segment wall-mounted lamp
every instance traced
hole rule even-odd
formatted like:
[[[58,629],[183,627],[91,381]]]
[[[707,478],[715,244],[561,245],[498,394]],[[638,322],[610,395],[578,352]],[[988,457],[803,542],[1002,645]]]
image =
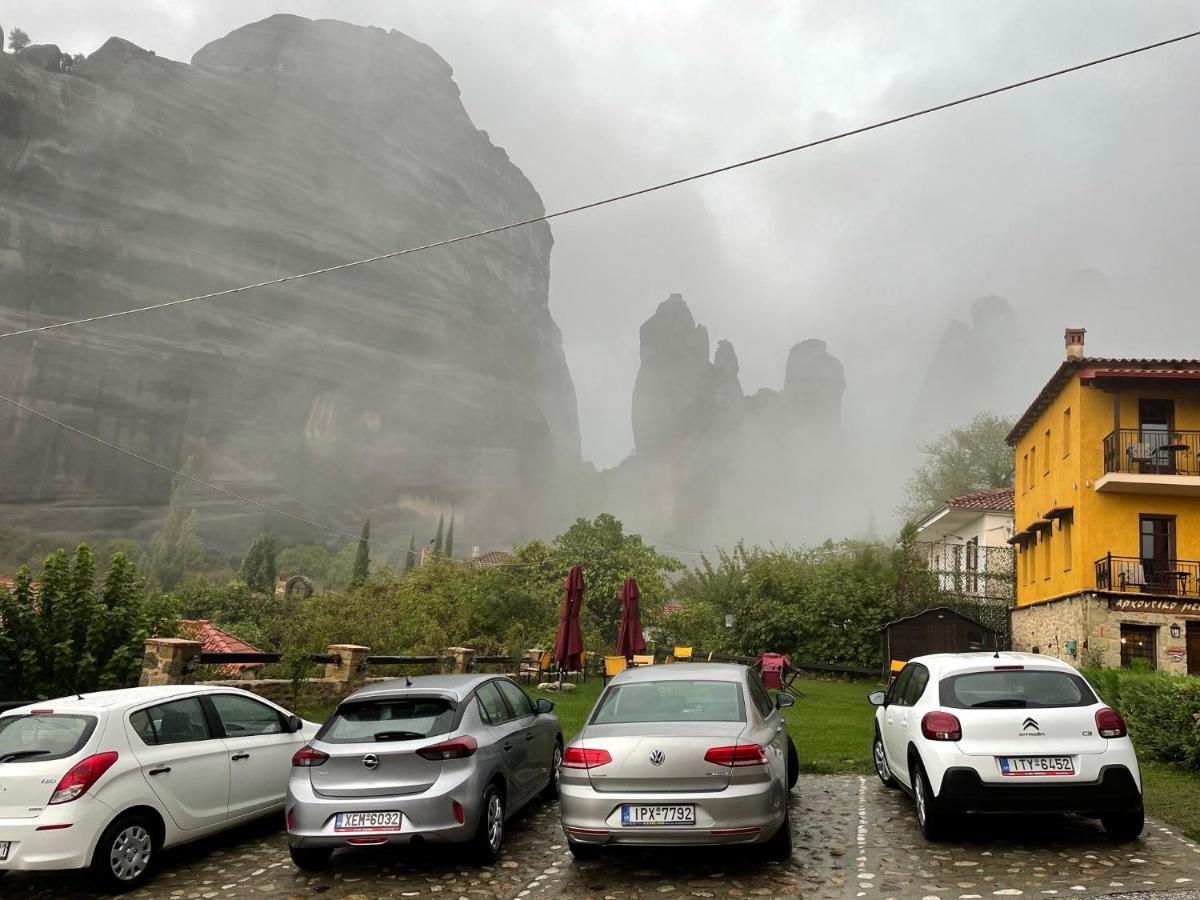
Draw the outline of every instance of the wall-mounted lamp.
[[[1181,626],[1177,623],[1172,623],[1169,628],[1170,636],[1173,638],[1177,638],[1181,637]]]

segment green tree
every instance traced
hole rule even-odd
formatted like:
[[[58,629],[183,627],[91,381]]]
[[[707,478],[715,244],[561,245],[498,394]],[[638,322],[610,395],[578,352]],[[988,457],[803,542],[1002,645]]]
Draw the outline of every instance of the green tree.
[[[415,532],[410,538],[410,543],[405,562],[404,569],[405,573],[411,571],[416,567],[417,555],[415,540]]]
[[[277,579],[276,539],[273,532],[265,532],[255,539],[243,560],[240,571],[240,578],[252,592],[274,596]]]
[[[105,579],[95,604],[85,650],[85,671],[89,678],[76,689],[108,690],[136,685],[142,664],[144,645],[148,630],[143,608],[143,586],[135,567],[122,554],[116,553],[111,559]]]
[[[9,46],[13,53],[18,53],[30,44],[30,37],[25,31],[18,27],[14,27],[11,32],[9,38]]]
[[[351,586],[359,586],[366,582],[369,576],[370,558],[370,519],[368,518],[364,523],[357,547],[351,579]]]
[[[174,477],[167,515],[162,525],[151,541],[149,554],[146,564],[149,581],[165,591],[169,591],[181,581],[188,568],[204,560],[204,549],[197,532],[195,511],[189,508],[190,494],[192,483],[188,476],[193,474],[194,462],[189,456],[181,470],[181,474]]]
[[[454,534],[454,516],[452,512],[451,521],[447,532],[445,544],[445,556],[448,558],[453,558]]]
[[[910,519],[920,518],[948,499],[977,490],[1012,486],[1014,474],[1014,456],[1005,439],[1013,424],[1013,419],[981,411],[967,425],[950,429],[922,448],[925,458],[905,486],[906,501],[901,511]]]
[[[72,584],[70,560],[65,550],[60,548],[51,553],[46,559],[40,574],[37,594],[38,626],[39,688],[50,697],[62,696],[71,690],[74,671],[74,655],[71,644],[70,593]]]
[[[38,651],[40,639],[31,573],[27,566],[21,566],[15,574],[13,589],[0,592],[0,622],[4,626],[0,631],[0,671],[5,675],[0,681],[0,697],[10,700],[40,699],[44,695],[41,690]]]
[[[433,555],[439,558],[443,556],[444,542],[444,515],[440,515],[433,546]]]
[[[279,551],[277,555],[277,565],[279,573],[284,576],[306,575],[320,588],[328,588],[332,583],[335,569],[334,556],[326,547],[319,545],[297,545]]]

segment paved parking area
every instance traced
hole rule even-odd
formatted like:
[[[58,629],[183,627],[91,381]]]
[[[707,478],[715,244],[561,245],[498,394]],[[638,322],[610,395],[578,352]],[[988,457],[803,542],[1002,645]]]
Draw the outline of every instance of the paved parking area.
[[[770,897],[975,900],[1009,897],[1052,898],[1138,893],[1200,899],[1200,848],[1152,822],[1140,842],[1128,845],[1112,844],[1095,823],[1054,817],[981,820],[953,843],[927,845],[916,828],[910,803],[901,793],[884,790],[876,779],[851,776],[803,776],[793,803],[795,850],[791,863],[760,863],[745,851],[701,852],[630,851],[606,854],[600,861],[578,864],[572,860],[558,828],[556,806],[538,803],[510,822],[503,860],[492,868],[461,865],[453,851],[339,855],[331,871],[314,877],[291,866],[283,833],[271,822],[246,827],[168,854],[155,882],[128,897],[203,900],[218,898],[440,898],[520,898]],[[97,898],[83,874],[12,875],[0,882],[2,897]]]

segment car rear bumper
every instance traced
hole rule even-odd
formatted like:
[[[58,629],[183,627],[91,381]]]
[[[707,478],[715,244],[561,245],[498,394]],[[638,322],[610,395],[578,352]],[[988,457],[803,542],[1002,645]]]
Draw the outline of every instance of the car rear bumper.
[[[417,842],[459,842],[468,840],[474,835],[479,815],[484,782],[473,774],[463,779],[440,779],[432,788],[420,794],[389,797],[353,798],[321,796],[314,791],[307,777],[293,777],[289,783],[286,807],[289,845],[296,848],[392,845],[402,845]],[[393,810],[401,812],[401,830],[382,832],[335,832],[336,814],[340,812],[371,812]],[[464,823],[456,821],[454,802],[461,804]]]
[[[9,842],[9,851],[6,859],[0,863],[0,872],[75,869],[90,865],[93,845],[112,813],[109,808],[88,794],[70,803],[47,807],[36,817],[0,819],[0,842]]]
[[[1110,765],[1102,768],[1096,781],[1074,782],[1033,783],[1023,780],[1018,784],[984,782],[973,768],[952,767],[945,772],[937,801],[947,809],[962,812],[1007,813],[1075,813],[1085,815],[1100,815],[1134,811],[1142,807],[1142,798],[1130,769],[1123,765]]]
[[[768,781],[732,786],[718,792],[672,793],[613,793],[596,791],[587,784],[570,783],[560,778],[559,789],[562,827],[569,838],[576,843],[648,845],[706,845],[736,843],[759,843],[770,839],[782,824],[786,813],[787,787]],[[622,826],[621,809],[624,804],[695,804],[697,823],[693,826]]]

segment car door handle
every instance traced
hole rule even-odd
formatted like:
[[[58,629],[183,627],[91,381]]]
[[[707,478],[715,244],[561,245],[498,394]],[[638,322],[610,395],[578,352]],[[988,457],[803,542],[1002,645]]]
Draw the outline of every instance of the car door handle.
[[[506,741],[503,745],[503,750],[508,751],[512,750],[511,749],[512,744]]]
[[[230,758],[234,761],[238,761],[250,758],[250,754],[246,752],[242,753],[235,754]]]
[[[525,737],[526,741],[529,742],[533,741],[535,739],[533,734],[529,734],[527,733]]]
[[[153,776],[154,775],[166,774],[170,772],[172,768],[164,766],[165,767],[160,767],[149,770],[148,774]]]

